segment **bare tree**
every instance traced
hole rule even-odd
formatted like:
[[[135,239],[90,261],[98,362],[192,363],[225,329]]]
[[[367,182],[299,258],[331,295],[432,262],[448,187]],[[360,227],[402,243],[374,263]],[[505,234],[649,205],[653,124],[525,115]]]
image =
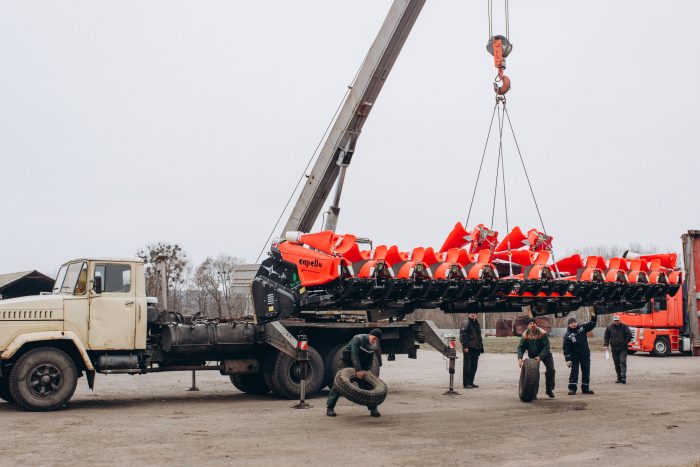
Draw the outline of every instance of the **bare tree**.
[[[241,312],[240,300],[232,295],[232,276],[234,267],[243,261],[239,258],[224,254],[220,254],[216,258],[208,257],[196,269],[193,280],[193,287],[200,311],[209,316],[215,316],[229,318],[240,316]]]
[[[576,253],[580,254],[584,258],[588,256],[601,256],[606,259],[616,257],[620,257],[627,251],[631,253],[646,254],[659,252],[659,247],[653,244],[647,245],[643,245],[637,242],[631,242],[627,248],[616,245],[605,245],[587,246],[570,251],[566,256]]]
[[[156,244],[151,244],[136,253],[137,257],[141,258],[145,263],[145,271],[146,291],[147,295],[154,296],[158,296],[158,276],[156,265],[160,257],[165,262],[168,300],[169,309],[173,311],[182,312],[180,293],[185,282],[183,274],[188,262],[186,254],[178,244],[171,244],[163,242]]]

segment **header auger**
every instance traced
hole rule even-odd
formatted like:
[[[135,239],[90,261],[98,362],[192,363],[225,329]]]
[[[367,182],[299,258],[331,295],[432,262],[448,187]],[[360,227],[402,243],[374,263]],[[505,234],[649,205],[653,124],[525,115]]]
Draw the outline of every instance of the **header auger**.
[[[559,314],[564,315],[583,306],[593,306],[600,313],[638,309],[655,297],[676,294],[681,284],[681,272],[676,266],[676,254],[642,255],[635,259],[611,258],[606,262],[601,256],[589,256],[584,260],[578,253],[553,263],[551,251],[552,237],[533,229],[525,233],[517,226],[499,243],[497,232],[480,224],[469,233],[459,222],[449,235],[439,252],[430,247],[417,247],[410,252],[402,251],[396,246],[383,245],[363,251],[357,237],[350,234],[340,235],[328,230],[315,233],[289,232],[285,239],[274,243],[268,258],[261,265],[252,285],[253,301],[258,322],[267,322],[286,318],[307,311],[336,309],[359,310],[379,310],[391,316],[403,317],[417,309],[438,308],[446,312],[513,312],[529,306],[534,315]]]

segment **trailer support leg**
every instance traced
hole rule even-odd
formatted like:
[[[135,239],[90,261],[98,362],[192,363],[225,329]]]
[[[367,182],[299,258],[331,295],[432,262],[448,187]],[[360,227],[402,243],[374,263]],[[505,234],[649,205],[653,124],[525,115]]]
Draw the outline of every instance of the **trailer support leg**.
[[[442,394],[452,396],[461,394],[454,390],[454,382],[456,355],[456,340],[454,336],[449,337],[449,349],[445,356],[449,359],[449,364],[448,368],[449,374],[449,387],[447,391]]]
[[[199,391],[199,389],[196,385],[196,373],[194,369],[192,372],[192,384],[188,391],[195,392],[195,391]]]
[[[297,360],[299,364],[300,372],[300,382],[301,386],[300,391],[300,402],[291,407],[297,409],[307,409],[313,407],[305,401],[306,386],[306,381],[308,373],[308,364],[309,360],[308,355],[308,340],[307,336],[300,334],[297,338]]]
[[[456,347],[456,338],[453,336],[445,336],[447,343],[446,343],[439,330],[432,321],[416,321],[416,325],[418,333],[417,340],[422,343],[423,342],[427,343],[436,350],[441,353],[444,357],[449,359],[449,364],[448,369],[450,376],[449,390],[442,394],[452,396],[461,394],[454,390],[455,363],[457,358]]]

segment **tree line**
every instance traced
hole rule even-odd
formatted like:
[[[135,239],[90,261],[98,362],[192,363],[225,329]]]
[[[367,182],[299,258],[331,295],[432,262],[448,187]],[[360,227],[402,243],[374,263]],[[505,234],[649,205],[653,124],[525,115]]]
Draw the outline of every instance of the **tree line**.
[[[160,288],[157,266],[159,259],[164,263],[166,273],[168,310],[190,315],[197,313],[210,318],[234,318],[243,316],[246,308],[246,298],[233,292],[232,285],[234,266],[244,263],[244,259],[226,254],[208,257],[199,264],[193,264],[180,245],[163,242],[149,244],[135,254],[145,262],[146,295],[155,297],[159,296]]]

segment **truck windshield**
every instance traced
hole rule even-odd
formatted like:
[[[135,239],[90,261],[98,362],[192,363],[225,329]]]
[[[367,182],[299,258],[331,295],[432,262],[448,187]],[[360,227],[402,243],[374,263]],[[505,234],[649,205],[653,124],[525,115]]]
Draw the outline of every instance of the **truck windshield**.
[[[646,304],[640,308],[629,310],[624,313],[637,314],[648,314],[652,312],[651,307],[649,303]]]
[[[67,267],[68,266],[62,266],[59,271],[54,284],[52,291],[53,294],[57,294],[60,293],[60,290],[65,278]]]
[[[87,272],[85,263],[72,263],[60,268],[53,290],[53,294],[61,294],[65,293],[72,294],[80,294],[85,292],[85,281],[79,280],[83,275],[86,279],[86,272]]]

